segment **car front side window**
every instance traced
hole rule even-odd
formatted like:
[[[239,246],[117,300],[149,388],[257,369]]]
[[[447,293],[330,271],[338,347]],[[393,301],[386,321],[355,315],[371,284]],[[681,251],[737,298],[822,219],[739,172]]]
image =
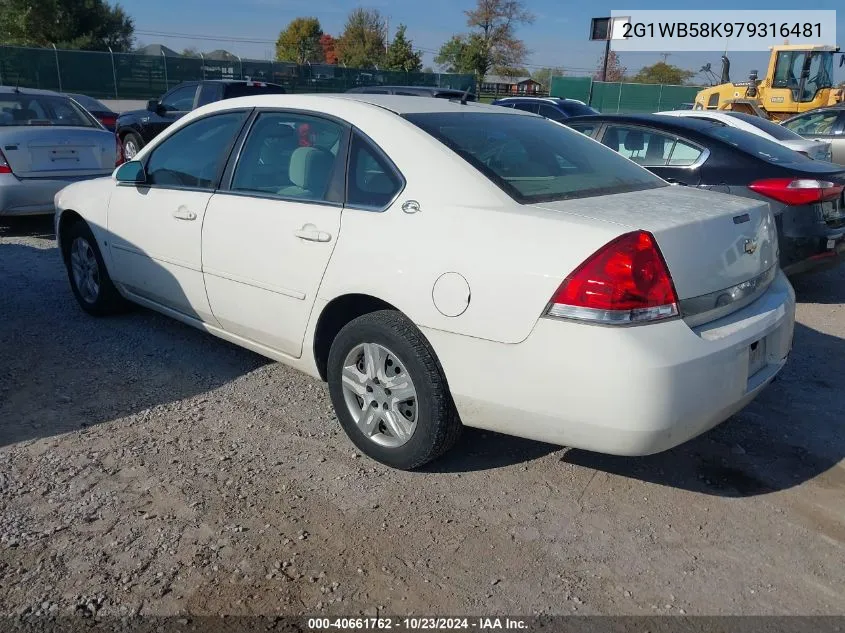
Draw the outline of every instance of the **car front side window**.
[[[161,102],[162,108],[168,112],[177,111],[190,111],[193,107],[194,99],[197,87],[196,84],[179,88],[163,98]]]
[[[164,187],[212,189],[216,186],[218,176],[226,160],[233,141],[240,130],[247,116],[245,111],[235,111],[208,116],[179,129],[159,144],[152,152],[146,166],[147,184]]]
[[[344,161],[337,158],[343,144],[344,128],[338,123],[317,117],[286,112],[267,112],[259,115],[252,128],[241,152],[233,177],[231,187],[233,191],[247,192],[318,202],[328,201],[331,184],[336,170]]]

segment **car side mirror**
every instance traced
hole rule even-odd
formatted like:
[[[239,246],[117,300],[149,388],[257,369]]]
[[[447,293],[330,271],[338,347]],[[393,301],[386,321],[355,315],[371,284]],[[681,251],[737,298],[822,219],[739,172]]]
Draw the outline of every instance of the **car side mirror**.
[[[139,161],[130,161],[120,166],[115,173],[115,180],[119,183],[143,184],[147,181],[145,170],[143,164]]]
[[[160,103],[158,100],[152,99],[147,102],[147,107],[145,108],[149,111],[154,112],[158,112],[160,107]]]

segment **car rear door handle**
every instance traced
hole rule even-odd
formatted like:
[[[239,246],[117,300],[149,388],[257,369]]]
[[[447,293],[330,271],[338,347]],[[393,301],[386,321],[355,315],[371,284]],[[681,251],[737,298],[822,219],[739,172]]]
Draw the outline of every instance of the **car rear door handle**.
[[[299,238],[307,241],[320,242],[327,242],[331,241],[331,234],[318,230],[317,227],[311,224],[306,224],[300,230],[295,231],[295,235]]]
[[[184,206],[180,206],[173,214],[173,217],[177,219],[191,221],[196,219],[197,215]]]

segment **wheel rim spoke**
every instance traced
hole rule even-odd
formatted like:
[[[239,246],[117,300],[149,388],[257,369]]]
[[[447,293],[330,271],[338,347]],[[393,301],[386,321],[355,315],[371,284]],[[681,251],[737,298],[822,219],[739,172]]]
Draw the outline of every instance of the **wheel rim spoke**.
[[[367,437],[372,437],[378,429],[378,423],[380,420],[379,410],[370,406],[365,406],[358,421],[358,426]]]
[[[366,382],[367,377],[359,373],[356,368],[348,366],[343,368],[342,377],[342,382],[345,387],[351,390],[360,397],[365,399],[367,397]]]
[[[396,438],[404,443],[410,438],[410,431],[406,426],[406,422],[403,417],[395,411],[391,409],[383,412],[382,417],[383,420],[388,429]]]
[[[384,359],[382,353],[382,348],[376,344],[368,343],[364,343],[364,363],[366,375],[370,380],[378,378],[380,373],[383,374]]]

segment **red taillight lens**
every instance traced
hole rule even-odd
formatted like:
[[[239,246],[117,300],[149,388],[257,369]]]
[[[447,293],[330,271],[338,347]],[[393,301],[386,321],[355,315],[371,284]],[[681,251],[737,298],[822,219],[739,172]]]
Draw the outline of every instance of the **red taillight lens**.
[[[756,181],[748,185],[750,189],[762,195],[784,203],[791,206],[797,206],[810,204],[838,198],[842,193],[844,186],[825,181],[809,179],[774,178]]]
[[[9,174],[13,173],[11,168],[2,152],[0,150],[0,174]]]
[[[122,165],[125,161],[125,157],[123,151],[123,146],[121,141],[119,137],[115,133],[116,151],[115,167]]]
[[[102,115],[99,119],[103,126],[108,127],[106,128],[113,127],[116,123],[116,116],[106,115]]]
[[[566,278],[552,298],[547,312],[548,316],[577,319],[607,324],[628,324],[659,320],[679,316],[678,298],[667,266],[653,236],[644,230],[621,235],[597,251]]]

